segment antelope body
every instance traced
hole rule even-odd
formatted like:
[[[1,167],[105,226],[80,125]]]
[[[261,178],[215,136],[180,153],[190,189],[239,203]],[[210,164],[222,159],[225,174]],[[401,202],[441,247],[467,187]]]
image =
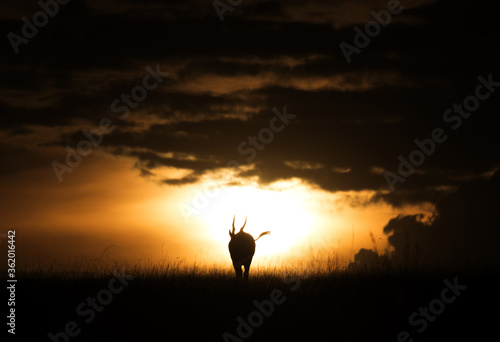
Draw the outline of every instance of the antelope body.
[[[257,239],[255,239],[249,234],[243,231],[247,221],[245,218],[245,224],[241,227],[239,232],[235,235],[235,226],[234,228],[235,217],[233,217],[232,231],[229,229],[229,234],[231,239],[228,245],[229,250],[234,268],[238,279],[242,279],[242,271],[241,267],[244,266],[244,278],[248,279],[249,268],[252,261],[253,256],[255,252],[255,242],[262,236],[271,233],[268,231],[261,233]]]

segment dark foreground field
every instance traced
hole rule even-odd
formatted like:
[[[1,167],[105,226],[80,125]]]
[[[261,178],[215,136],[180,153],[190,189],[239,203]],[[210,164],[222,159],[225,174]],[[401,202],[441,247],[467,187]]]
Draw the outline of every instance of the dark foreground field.
[[[421,341],[438,340],[445,341],[462,340],[469,334],[477,340],[496,340],[498,336],[499,302],[499,276],[485,273],[469,274],[447,273],[364,272],[359,270],[355,272],[345,271],[299,278],[261,272],[250,279],[247,283],[237,282],[229,272],[185,273],[162,275],[158,273],[136,275],[134,279],[118,272],[120,279],[111,281],[113,275],[79,277],[58,275],[24,275],[19,277],[16,290],[16,340],[31,341],[50,341],[48,334],[53,333],[59,341],[224,341],[224,335],[228,341],[397,341],[401,331],[407,331],[409,336],[402,332],[400,341],[410,340]],[[260,303],[266,315],[259,313],[254,301]],[[415,312],[413,323],[409,324],[409,317]],[[92,308],[92,298],[97,298],[94,308]],[[249,314],[254,326],[248,325]],[[419,309],[428,308],[432,307],[427,313]],[[66,337],[67,332],[76,336]]]

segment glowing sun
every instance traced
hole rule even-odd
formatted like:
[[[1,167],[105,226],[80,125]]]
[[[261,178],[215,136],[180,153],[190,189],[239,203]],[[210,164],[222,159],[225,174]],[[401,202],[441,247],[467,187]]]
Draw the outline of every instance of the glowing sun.
[[[263,188],[253,186],[237,187],[229,187],[222,189],[211,201],[209,206],[199,216],[208,230],[211,238],[226,249],[229,238],[228,231],[232,226],[233,215],[236,215],[235,229],[237,233],[243,224],[246,216],[248,219],[244,231],[256,238],[264,231],[271,231],[271,235],[262,237],[257,243],[256,254],[265,255],[282,254],[288,252],[293,252],[293,247],[304,242],[315,225],[316,221],[307,202],[306,189],[295,181],[282,181]]]

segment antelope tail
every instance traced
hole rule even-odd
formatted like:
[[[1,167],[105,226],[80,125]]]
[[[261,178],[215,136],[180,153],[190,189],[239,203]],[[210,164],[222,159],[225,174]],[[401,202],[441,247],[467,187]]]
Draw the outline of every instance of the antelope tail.
[[[270,231],[266,231],[266,232],[261,233],[258,238],[253,241],[256,241],[261,237],[265,235],[271,234],[270,233]]]

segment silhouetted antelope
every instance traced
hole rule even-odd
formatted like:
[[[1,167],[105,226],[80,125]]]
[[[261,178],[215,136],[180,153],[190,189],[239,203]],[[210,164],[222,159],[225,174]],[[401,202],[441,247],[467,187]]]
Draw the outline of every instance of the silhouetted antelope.
[[[234,228],[235,217],[233,217],[232,232],[229,229],[229,234],[231,238],[228,246],[233,264],[236,274],[236,278],[242,278],[242,271],[241,267],[244,266],[244,278],[248,279],[249,270],[252,259],[255,252],[255,242],[262,236],[271,233],[267,231],[260,234],[258,238],[254,240],[254,238],[249,234],[243,231],[247,221],[246,217],[245,222],[237,234],[235,234],[235,226]]]

